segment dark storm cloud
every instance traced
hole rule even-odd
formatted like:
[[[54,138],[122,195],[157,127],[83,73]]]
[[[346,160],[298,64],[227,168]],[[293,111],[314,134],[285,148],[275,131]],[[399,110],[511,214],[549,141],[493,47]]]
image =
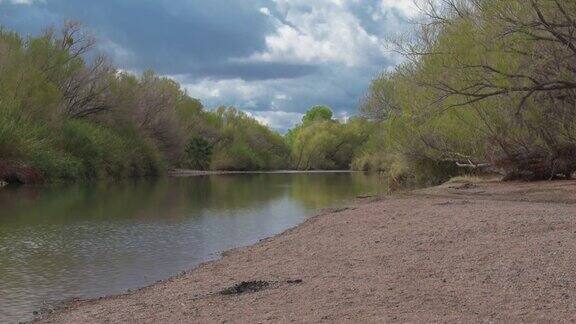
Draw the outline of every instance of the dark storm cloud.
[[[262,48],[264,35],[272,28],[263,17],[244,2],[234,2],[223,0],[197,1],[159,1],[143,0],[122,1],[116,0],[82,1],[49,0],[46,5],[51,11],[60,12],[63,16],[76,18],[97,29],[98,33],[105,36],[134,54],[135,59],[124,63],[128,68],[137,69],[142,67],[153,68],[161,73],[174,74],[187,69],[194,69],[203,65],[213,65],[230,57],[243,56]]]
[[[248,81],[274,79],[289,79],[301,77],[318,71],[318,66],[307,64],[277,63],[278,62],[236,62],[234,63],[220,63],[217,65],[206,65],[195,68],[189,71],[189,76],[193,78],[202,78],[207,77],[221,79],[230,79],[240,77],[244,80]]]
[[[270,20],[257,10],[269,1],[249,0],[237,1],[221,0],[163,1],[141,0],[108,0],[88,1],[48,0],[27,5],[4,2],[0,5],[3,23],[26,33],[35,33],[47,25],[58,23],[66,19],[79,20],[95,32],[104,45],[109,41],[130,53],[129,60],[119,57],[115,59],[126,69],[138,70],[152,68],[163,74],[197,73],[201,76],[211,75],[213,70],[214,76],[235,77],[254,79],[273,77],[292,77],[299,76],[312,69],[308,66],[302,66],[295,64],[264,64],[260,66],[227,62],[231,58],[247,56],[264,48],[264,36],[274,30]]]

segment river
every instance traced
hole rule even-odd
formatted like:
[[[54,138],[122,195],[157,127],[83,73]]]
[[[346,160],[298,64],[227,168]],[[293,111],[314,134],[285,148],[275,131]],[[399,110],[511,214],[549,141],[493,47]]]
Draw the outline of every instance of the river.
[[[302,222],[318,209],[338,205],[358,195],[383,193],[387,186],[380,176],[360,173],[289,173],[265,174],[210,175],[184,178],[165,178],[131,181],[67,185],[36,186],[0,189],[0,322],[16,322],[33,319],[33,312],[56,302],[72,298],[89,298],[118,293],[148,285],[209,260],[217,258],[222,251],[255,243],[260,239],[279,233]]]

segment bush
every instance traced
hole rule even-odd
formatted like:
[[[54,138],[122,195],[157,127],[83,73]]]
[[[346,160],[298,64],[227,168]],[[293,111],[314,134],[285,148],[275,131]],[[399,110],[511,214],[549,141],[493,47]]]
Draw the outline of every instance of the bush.
[[[62,141],[64,150],[82,162],[85,178],[96,178],[109,177],[118,178],[144,176],[157,174],[163,166],[158,153],[154,152],[153,146],[137,136],[136,131],[125,130],[121,133],[102,125],[80,120],[69,120],[63,128],[63,136]]]
[[[210,162],[213,150],[213,146],[206,140],[200,137],[192,137],[189,141],[185,148],[183,156],[181,159],[180,166],[186,168],[197,170],[207,170],[210,166]]]

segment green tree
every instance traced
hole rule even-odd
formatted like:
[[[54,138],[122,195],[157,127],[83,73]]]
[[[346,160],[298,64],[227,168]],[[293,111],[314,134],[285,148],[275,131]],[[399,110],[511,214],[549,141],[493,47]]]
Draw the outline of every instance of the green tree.
[[[282,136],[263,125],[253,118],[242,112],[234,108],[219,107],[214,113],[217,121],[218,136],[214,148],[214,152],[211,165],[211,169],[226,170],[249,170],[280,169],[288,166],[287,162],[289,154],[289,150]]]
[[[302,119],[302,123],[305,124],[317,121],[322,121],[331,120],[333,116],[333,112],[332,111],[329,107],[321,105],[317,105],[310,108],[304,115]]]
[[[204,170],[209,169],[210,163],[213,147],[208,141],[200,137],[194,137],[190,139],[190,140],[185,149],[183,157],[181,161],[181,165],[186,168],[197,170]]]
[[[285,137],[287,142],[291,149],[291,157],[293,168],[306,170],[315,169],[349,169],[354,157],[367,139],[372,129],[373,123],[363,118],[352,118],[345,123],[332,119],[333,114],[330,108],[325,106],[314,106],[303,116],[302,123],[289,130]]]
[[[576,38],[576,26],[572,23],[576,17],[576,4],[569,2],[538,0],[525,1],[471,0],[449,0],[438,4],[429,1],[420,29],[412,41],[400,44],[399,50],[406,54],[407,61],[392,72],[384,74],[374,81],[368,91],[362,108],[366,116],[379,122],[378,141],[373,136],[371,147],[357,159],[356,167],[376,166],[387,171],[394,178],[435,183],[456,174],[484,170],[499,172],[510,178],[542,179],[570,175],[576,168],[576,136],[576,113],[574,109]]]

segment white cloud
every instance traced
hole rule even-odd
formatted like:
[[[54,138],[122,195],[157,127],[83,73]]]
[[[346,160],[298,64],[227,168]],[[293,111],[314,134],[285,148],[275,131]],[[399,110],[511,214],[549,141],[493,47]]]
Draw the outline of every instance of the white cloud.
[[[270,127],[274,129],[285,130],[289,129],[295,124],[301,121],[303,114],[299,113],[292,112],[276,111],[247,111],[247,113],[258,121],[262,124]]]
[[[209,108],[213,108],[217,105],[234,106],[241,109],[261,123],[277,130],[285,131],[301,120],[302,114],[298,112],[285,111],[289,109],[286,105],[290,102],[291,97],[283,92],[284,85],[282,81],[276,80],[252,81],[247,81],[239,79],[223,80],[204,79],[191,83],[186,82],[185,76],[172,76],[173,79],[180,82],[189,95],[193,97],[202,98],[204,102]],[[264,103],[267,107],[261,107]]]
[[[264,15],[267,16],[271,16],[271,12],[270,12],[269,8],[263,7],[258,10]]]
[[[380,0],[379,4],[379,8],[381,13],[385,12],[388,10],[393,8],[398,10],[408,17],[414,17],[418,15],[419,10],[414,0]]]
[[[372,56],[383,56],[387,54],[387,42],[369,33],[362,27],[361,22],[349,9],[347,5],[359,0],[320,0],[311,5],[309,1],[301,0],[275,0],[276,8],[282,17],[273,17],[270,10],[266,8],[259,10],[264,14],[273,18],[276,25],[276,31],[265,38],[266,50],[253,54],[248,60],[256,61],[279,62],[334,63],[346,64],[348,66],[355,66],[369,63]]]
[[[28,5],[35,4],[33,3],[39,2],[43,3],[46,1],[44,0],[0,0],[0,3],[5,2],[13,4]]]
[[[183,76],[174,76],[173,78],[183,84],[189,95],[204,98],[219,98],[223,99],[230,98],[234,98],[234,100],[240,100],[244,105],[254,99],[260,96],[265,89],[261,83],[255,82],[251,82],[240,79],[227,79],[223,80],[203,79],[193,84],[187,83],[183,80]]]
[[[279,79],[251,80],[233,79],[223,80],[207,78],[198,79],[185,75],[171,76],[193,97],[201,99],[206,107],[213,108],[220,106],[233,106],[246,111],[251,111],[253,115],[259,117],[261,122],[265,123],[278,130],[284,131],[291,127],[300,120],[301,113],[314,105],[327,105],[334,109],[336,115],[343,119],[345,111],[350,115],[354,115],[357,107],[358,99],[365,90],[370,79],[377,75],[382,67],[374,66],[359,68],[347,67],[343,65],[335,65],[328,67],[324,67],[316,73],[293,79]],[[283,123],[282,118],[286,118]]]
[[[347,111],[343,111],[336,114],[335,118],[340,121],[346,123],[347,123],[350,117],[348,112]]]

